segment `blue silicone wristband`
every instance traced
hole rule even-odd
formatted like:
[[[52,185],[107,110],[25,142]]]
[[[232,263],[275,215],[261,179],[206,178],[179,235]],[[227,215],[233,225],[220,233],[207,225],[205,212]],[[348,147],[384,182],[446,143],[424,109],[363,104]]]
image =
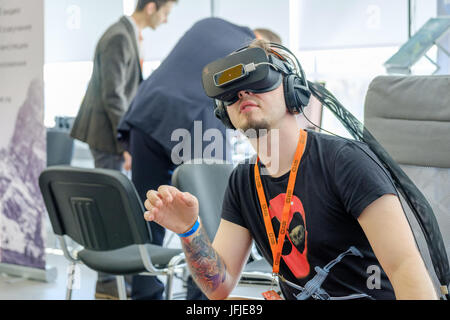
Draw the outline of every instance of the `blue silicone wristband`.
[[[187,237],[191,235],[197,231],[200,225],[199,220],[198,218],[197,220],[192,228],[188,231],[184,233],[180,234],[177,235],[182,238]]]

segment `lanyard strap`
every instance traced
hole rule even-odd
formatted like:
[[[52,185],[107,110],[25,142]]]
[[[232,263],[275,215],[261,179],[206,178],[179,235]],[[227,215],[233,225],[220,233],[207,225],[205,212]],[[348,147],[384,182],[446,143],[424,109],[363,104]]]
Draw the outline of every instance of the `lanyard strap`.
[[[297,175],[297,170],[305,149],[307,137],[306,131],[300,129],[300,135],[289,177],[285,201],[283,208],[278,239],[276,239],[271,221],[268,207],[262,183],[258,165],[259,159],[258,157],[254,168],[255,182],[258,196],[264,220],[264,222],[272,253],[273,259],[273,273],[278,275],[279,271],[282,249],[286,233],[287,224],[288,222],[293,192]]]

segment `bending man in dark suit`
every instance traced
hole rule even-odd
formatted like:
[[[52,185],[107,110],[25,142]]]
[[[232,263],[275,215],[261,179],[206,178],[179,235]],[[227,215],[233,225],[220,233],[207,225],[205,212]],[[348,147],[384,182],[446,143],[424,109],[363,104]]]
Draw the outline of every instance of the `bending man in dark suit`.
[[[124,159],[124,148],[116,141],[118,123],[133,99],[142,80],[142,58],[140,54],[141,30],[147,27],[155,29],[162,23],[166,23],[173,4],[176,0],[139,0],[136,9],[131,17],[127,16],[121,17],[119,21],[110,26],[100,38],[95,51],[93,73],[79,111],[72,128],[71,136],[88,144],[93,155],[96,168],[103,168],[121,170]],[[96,298],[114,298],[118,296],[114,277],[99,273],[96,290]]]

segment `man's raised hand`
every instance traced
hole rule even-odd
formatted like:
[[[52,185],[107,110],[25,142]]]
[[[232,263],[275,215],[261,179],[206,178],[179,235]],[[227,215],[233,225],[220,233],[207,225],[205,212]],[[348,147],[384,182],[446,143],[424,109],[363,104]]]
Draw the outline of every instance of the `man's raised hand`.
[[[183,192],[172,186],[163,185],[159,187],[157,191],[153,190],[149,190],[147,193],[147,198],[144,205],[147,210],[144,214],[145,221],[153,221],[159,224],[165,228],[179,234],[184,233],[189,230],[195,223],[198,217],[198,201],[196,197],[187,192]]]

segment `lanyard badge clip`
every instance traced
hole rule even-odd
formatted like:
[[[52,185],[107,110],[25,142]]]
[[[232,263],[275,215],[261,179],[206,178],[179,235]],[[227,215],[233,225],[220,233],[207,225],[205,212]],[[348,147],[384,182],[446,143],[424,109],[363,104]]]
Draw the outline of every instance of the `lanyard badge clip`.
[[[271,288],[270,286],[271,290],[274,290],[275,286],[277,281],[278,273],[274,273],[273,271],[272,275]]]

